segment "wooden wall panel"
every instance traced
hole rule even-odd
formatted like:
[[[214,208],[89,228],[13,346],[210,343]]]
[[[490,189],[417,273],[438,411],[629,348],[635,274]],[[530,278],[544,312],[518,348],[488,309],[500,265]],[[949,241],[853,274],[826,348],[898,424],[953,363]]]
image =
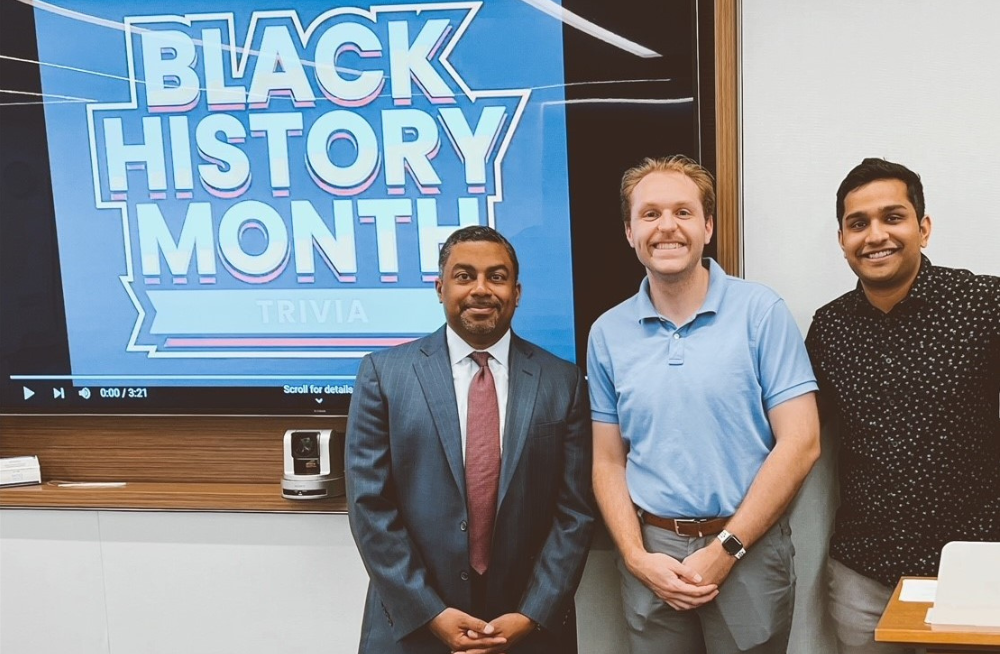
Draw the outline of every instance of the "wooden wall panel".
[[[716,103],[717,191],[717,219],[716,240],[718,248],[718,262],[731,275],[742,276],[742,221],[740,201],[739,98],[738,45],[739,41],[737,0],[715,0]]]
[[[6,489],[0,492],[0,506],[29,505],[93,508],[142,508],[227,510],[344,510],[343,499],[320,504],[282,500],[279,487],[283,466],[283,433],[290,428],[316,429],[329,428],[344,432],[347,418],[334,417],[100,416],[0,416],[0,457],[38,455],[44,481],[128,481],[130,490],[106,489],[67,491],[63,489]]]
[[[0,420],[0,456],[39,455],[44,479],[68,479],[85,481],[120,480],[143,482],[267,483],[280,481],[283,466],[282,437],[288,428],[331,428],[343,431],[347,420],[343,418],[288,417],[132,416],[3,416]]]

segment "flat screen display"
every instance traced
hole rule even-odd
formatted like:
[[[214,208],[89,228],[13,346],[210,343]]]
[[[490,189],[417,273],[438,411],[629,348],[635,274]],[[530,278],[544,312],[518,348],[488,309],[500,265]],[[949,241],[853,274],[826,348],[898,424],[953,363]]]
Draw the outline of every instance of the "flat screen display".
[[[498,228],[518,250],[524,293],[514,321],[515,332],[566,359],[581,361],[588,327],[597,314],[633,293],[642,274],[622,235],[616,190],[621,170],[645,156],[682,152],[714,165],[701,116],[711,115],[711,97],[699,82],[706,46],[700,42],[698,3],[633,3],[635,12],[608,12],[539,0],[402,4],[290,2],[104,2],[61,0],[56,3],[3,3],[1,236],[2,240],[0,397],[5,413],[216,413],[236,414],[345,413],[360,360],[366,353],[421,337],[444,323],[435,288],[440,244],[458,227],[480,224]]]

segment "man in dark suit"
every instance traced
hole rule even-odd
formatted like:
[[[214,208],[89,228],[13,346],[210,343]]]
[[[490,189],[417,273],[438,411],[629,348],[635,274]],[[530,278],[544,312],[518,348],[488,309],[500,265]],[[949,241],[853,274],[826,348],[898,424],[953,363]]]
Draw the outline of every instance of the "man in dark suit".
[[[592,455],[587,394],[580,369],[515,336],[509,327],[521,294],[516,253],[504,237],[486,226],[458,229],[441,247],[437,293],[445,309],[447,325],[427,337],[364,357],[360,367],[349,414],[346,457],[347,499],[352,531],[370,577],[359,652],[367,654],[469,652],[476,654],[564,652],[572,648],[572,634],[565,628],[573,609],[573,596],[584,568],[593,522],[590,477]]]

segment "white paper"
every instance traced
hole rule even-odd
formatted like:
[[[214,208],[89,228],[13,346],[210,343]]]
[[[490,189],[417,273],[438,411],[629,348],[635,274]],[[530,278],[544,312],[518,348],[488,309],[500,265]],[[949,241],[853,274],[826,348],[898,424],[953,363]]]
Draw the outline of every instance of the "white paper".
[[[902,602],[915,602],[930,603],[934,602],[938,583],[937,579],[904,579],[899,599]]]

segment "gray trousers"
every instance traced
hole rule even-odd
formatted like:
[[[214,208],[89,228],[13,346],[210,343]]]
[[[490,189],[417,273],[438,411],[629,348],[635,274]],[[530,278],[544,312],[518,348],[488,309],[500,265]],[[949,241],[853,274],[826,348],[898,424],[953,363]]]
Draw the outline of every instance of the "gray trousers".
[[[619,558],[623,601],[631,654],[786,654],[794,601],[793,549],[787,519],[783,518],[763,536],[733,568],[714,600],[694,610],[677,611],[664,602],[630,573]],[[664,529],[643,525],[642,533],[646,551],[663,553],[680,560],[708,544],[716,537],[689,538]]]
[[[832,558],[827,559],[827,569],[829,580],[829,605],[835,628],[839,654],[913,654],[914,649],[895,644],[877,643],[874,639],[874,630],[894,590],[851,569]]]

